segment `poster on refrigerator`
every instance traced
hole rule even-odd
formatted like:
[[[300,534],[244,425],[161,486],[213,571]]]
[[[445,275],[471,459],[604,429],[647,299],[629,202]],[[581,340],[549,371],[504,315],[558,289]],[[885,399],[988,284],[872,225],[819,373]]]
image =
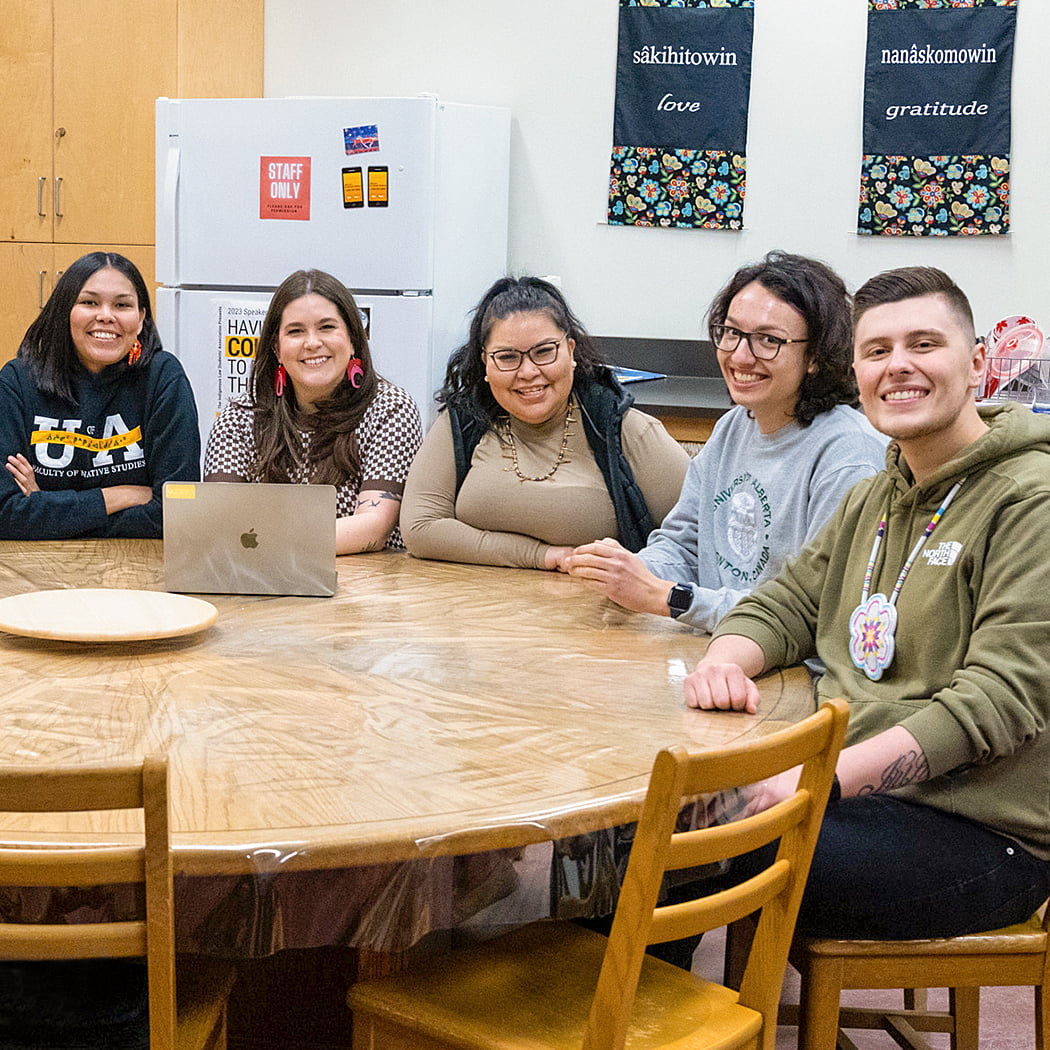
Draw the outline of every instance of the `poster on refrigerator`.
[[[201,414],[217,415],[228,399],[245,400],[249,392],[249,378],[267,306],[261,303],[234,299],[228,300],[216,299],[218,346],[215,358],[218,368],[217,381],[218,403],[197,406]]]
[[[613,225],[741,230],[746,180],[746,145],[750,83],[754,0],[620,0],[613,144],[608,197],[608,222]]]
[[[865,235],[914,236],[1006,235],[1010,229],[1011,80],[1017,0],[869,0],[864,105],[863,150],[857,233]]]

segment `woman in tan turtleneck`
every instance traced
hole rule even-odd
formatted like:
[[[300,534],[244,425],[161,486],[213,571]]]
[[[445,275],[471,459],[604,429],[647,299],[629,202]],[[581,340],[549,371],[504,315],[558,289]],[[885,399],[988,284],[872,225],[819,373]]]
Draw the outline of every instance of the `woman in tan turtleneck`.
[[[401,514],[401,526],[407,550],[416,557],[551,570],[562,568],[573,547],[607,535],[636,550],[676,502],[689,458],[657,420],[630,407],[633,400],[619,385],[557,288],[537,277],[502,278],[489,289],[475,310],[467,343],[452,355],[439,399],[444,407],[409,471]]]

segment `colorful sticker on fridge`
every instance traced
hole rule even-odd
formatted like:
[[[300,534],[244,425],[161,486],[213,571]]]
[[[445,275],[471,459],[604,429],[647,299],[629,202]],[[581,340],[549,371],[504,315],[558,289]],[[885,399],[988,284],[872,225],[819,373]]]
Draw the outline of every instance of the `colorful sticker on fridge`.
[[[343,207],[347,209],[360,208],[364,206],[363,174],[360,166],[342,168]]]
[[[367,203],[369,207],[387,207],[389,202],[389,174],[387,165],[369,166],[367,176]]]
[[[380,149],[378,129],[378,125],[366,125],[364,126],[345,128],[343,132],[346,155],[369,152],[374,152]]]
[[[311,181],[311,157],[288,157],[262,156],[260,160],[260,219],[310,220]]]

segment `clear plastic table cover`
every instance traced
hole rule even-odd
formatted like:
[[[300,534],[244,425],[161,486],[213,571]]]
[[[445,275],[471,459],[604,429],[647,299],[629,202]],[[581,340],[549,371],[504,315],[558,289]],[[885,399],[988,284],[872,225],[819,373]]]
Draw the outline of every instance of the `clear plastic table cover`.
[[[554,881],[554,911],[604,907],[610,869],[609,830],[636,818],[654,754],[664,745],[720,746],[797,721],[814,707],[809,677],[800,667],[764,678],[758,716],[686,710],[680,685],[706,646],[706,639],[668,619],[625,612],[586,587],[558,574],[419,561],[404,555],[378,554],[339,559],[339,589],[334,599],[215,597],[217,624],[197,636],[108,646],[0,636],[0,765],[89,765],[132,760],[160,750],[170,755],[179,947],[219,954],[253,955],[317,943],[400,951],[428,932],[472,921],[499,900],[526,920],[552,908],[551,876],[568,870],[548,843],[604,832],[576,844],[578,898]],[[119,540],[0,544],[0,596],[49,587],[162,588],[160,542]],[[0,844],[52,848],[89,841],[123,843],[136,836],[131,814],[0,815]],[[90,906],[82,900],[31,898],[9,889],[0,894],[0,915]]]

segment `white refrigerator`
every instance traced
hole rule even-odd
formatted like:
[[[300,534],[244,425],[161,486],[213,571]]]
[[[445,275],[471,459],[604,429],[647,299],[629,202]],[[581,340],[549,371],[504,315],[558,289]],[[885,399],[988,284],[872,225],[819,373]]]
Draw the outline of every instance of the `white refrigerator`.
[[[327,270],[352,289],[364,315],[373,358],[380,373],[415,397],[426,427],[435,415],[433,392],[441,385],[448,354],[465,340],[471,307],[506,269],[510,114],[508,109],[445,102],[425,96],[413,98],[158,99],[156,104],[157,198],[157,320],[164,347],[180,358],[195,391],[204,442],[215,416],[228,398],[242,395],[271,293],[289,273],[302,268]]]

